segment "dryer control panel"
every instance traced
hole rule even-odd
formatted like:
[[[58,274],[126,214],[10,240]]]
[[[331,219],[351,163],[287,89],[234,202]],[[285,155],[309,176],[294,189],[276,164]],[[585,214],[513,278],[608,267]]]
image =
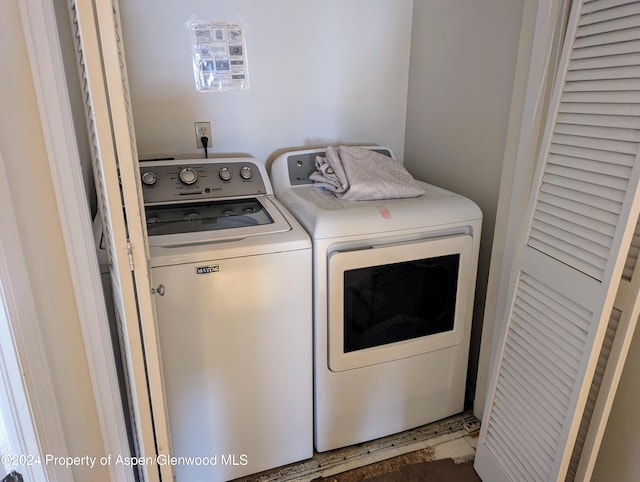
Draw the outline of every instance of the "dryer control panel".
[[[309,178],[316,169],[315,161],[318,156],[325,157],[325,149],[316,149],[309,151],[305,151],[301,153],[295,153],[287,157],[287,164],[288,168],[290,185],[294,186],[297,185],[311,184],[314,182]],[[389,149],[383,148],[370,147],[369,149],[389,157],[394,157]]]
[[[220,159],[147,161],[140,162],[140,172],[144,201],[145,205],[160,203],[227,198],[244,197],[271,194],[270,184],[263,166],[251,158],[222,158]]]

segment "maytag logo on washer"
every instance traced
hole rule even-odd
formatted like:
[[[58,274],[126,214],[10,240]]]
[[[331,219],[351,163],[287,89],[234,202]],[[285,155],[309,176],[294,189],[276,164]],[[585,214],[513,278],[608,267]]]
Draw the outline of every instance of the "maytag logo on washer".
[[[216,273],[220,271],[220,265],[211,265],[207,266],[200,266],[195,268],[195,270],[197,275],[203,275],[207,274]]]

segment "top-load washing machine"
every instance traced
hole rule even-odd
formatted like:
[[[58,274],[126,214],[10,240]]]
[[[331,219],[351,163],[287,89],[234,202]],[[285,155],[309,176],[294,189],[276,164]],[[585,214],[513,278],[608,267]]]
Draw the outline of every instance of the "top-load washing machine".
[[[316,450],[323,451],[353,444],[399,432],[456,414],[463,410],[472,313],[482,216],[480,209],[469,199],[429,184],[419,183],[426,193],[413,198],[360,201],[343,201],[332,192],[314,187],[309,175],[315,170],[315,156],[324,156],[324,148],[284,152],[272,163],[270,173],[276,196],[311,234],[313,246],[314,340],[314,413]],[[368,147],[392,158],[390,149],[381,147]]]
[[[313,453],[312,416],[312,342],[311,241],[306,232],[275,198],[264,165],[251,158],[210,159],[142,162],[140,167],[150,252],[150,262],[170,438],[170,455],[179,462],[173,466],[177,481],[223,481],[243,476],[311,457]]]

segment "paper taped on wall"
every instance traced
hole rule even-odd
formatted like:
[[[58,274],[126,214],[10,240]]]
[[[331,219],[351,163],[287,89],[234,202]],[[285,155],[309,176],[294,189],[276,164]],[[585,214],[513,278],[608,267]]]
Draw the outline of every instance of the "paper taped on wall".
[[[203,92],[210,91],[223,92],[233,90],[247,90],[249,87],[245,37],[242,24],[238,22],[231,23],[216,21],[199,20],[192,16],[185,24],[191,34],[192,43],[191,48],[196,89]]]

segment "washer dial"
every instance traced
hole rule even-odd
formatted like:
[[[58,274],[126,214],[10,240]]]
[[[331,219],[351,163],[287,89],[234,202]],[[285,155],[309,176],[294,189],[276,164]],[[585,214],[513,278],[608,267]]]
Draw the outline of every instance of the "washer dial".
[[[228,181],[232,178],[232,174],[231,170],[227,167],[224,167],[219,170],[219,175],[220,179],[224,181]]]
[[[247,180],[252,178],[253,174],[253,173],[250,167],[248,166],[242,166],[240,170],[240,175],[243,179]]]
[[[157,181],[157,176],[154,172],[150,171],[147,171],[142,174],[142,180],[143,184],[150,186],[154,185]]]
[[[186,167],[181,170],[179,174],[179,178],[183,183],[187,185],[191,185],[195,183],[198,178],[198,174],[192,167]]]

